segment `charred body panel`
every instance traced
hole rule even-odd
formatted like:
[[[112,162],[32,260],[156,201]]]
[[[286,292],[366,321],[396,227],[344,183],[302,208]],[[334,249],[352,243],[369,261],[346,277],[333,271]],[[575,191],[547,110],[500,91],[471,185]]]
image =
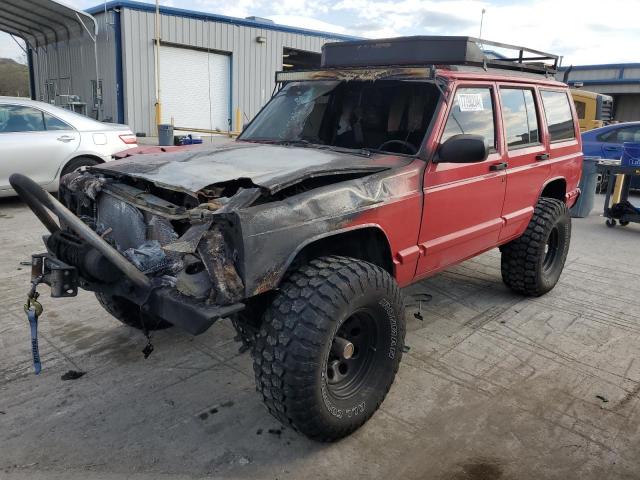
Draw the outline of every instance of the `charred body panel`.
[[[178,304],[183,303],[193,310],[202,309],[200,317],[212,319],[216,308],[226,308],[225,312],[238,311],[246,300],[276,288],[299,253],[306,247],[333,234],[365,228],[376,229],[388,245],[389,255],[386,261],[392,271],[394,264],[390,251],[408,247],[418,236],[413,221],[403,227],[402,215],[415,215],[421,210],[420,181],[425,165],[423,161],[402,156],[378,155],[361,159],[356,155],[347,155],[347,162],[338,165],[337,159],[346,155],[320,151],[323,162],[316,162],[318,168],[285,176],[281,174],[240,180],[221,175],[219,183],[190,178],[206,185],[200,190],[186,190],[187,183],[175,182],[169,190],[166,163],[150,161],[139,164],[126,162],[106,168],[98,168],[65,176],[61,186],[61,196],[68,207],[140,270],[153,279],[157,293],[140,292],[109,270],[100,257],[92,261],[90,271],[84,266],[86,253],[79,247],[76,257],[64,257],[72,265],[77,264],[82,288],[123,297],[147,309],[154,302],[153,313],[194,333],[200,333],[206,329],[202,320],[195,327],[182,319],[170,318],[178,313]],[[267,148],[308,154],[308,149],[267,146]],[[68,251],[73,241],[65,236],[57,251]],[[414,272],[406,269],[407,282]]]
[[[244,245],[244,258],[245,292],[248,297],[276,288],[299,252],[313,242],[335,234],[363,228],[376,228],[383,234],[389,244],[390,252],[401,250],[415,244],[418,233],[415,222],[407,222],[403,220],[419,213],[422,207],[420,191],[420,182],[425,163],[419,159],[408,164],[361,178],[323,187],[277,202],[251,207],[237,212]],[[401,266],[396,272],[401,283],[408,283],[413,273],[411,266],[405,269]]]
[[[220,184],[247,179],[254,185],[262,188],[272,194],[308,178],[350,173],[370,173],[397,165],[398,159],[394,157],[381,156],[376,163],[367,155],[357,155],[327,150],[309,149],[238,141],[231,144],[212,148],[178,152],[170,154],[151,154],[134,156],[100,165],[90,170],[116,176],[121,175],[150,182],[160,187],[185,192],[192,195],[214,184]]]

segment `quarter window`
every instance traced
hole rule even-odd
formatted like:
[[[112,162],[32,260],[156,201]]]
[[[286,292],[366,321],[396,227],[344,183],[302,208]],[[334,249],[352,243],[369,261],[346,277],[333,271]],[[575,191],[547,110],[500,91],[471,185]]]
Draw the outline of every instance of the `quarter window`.
[[[490,88],[459,88],[456,92],[453,104],[449,114],[441,141],[443,143],[452,136],[460,134],[471,134],[480,135],[484,137],[487,144],[491,147],[495,147],[495,135],[494,118],[492,97]]]
[[[541,90],[541,95],[543,104],[551,142],[571,139],[575,138],[575,128],[568,97],[566,93],[557,91]]]
[[[539,129],[533,92],[527,89],[517,89],[509,88],[500,90],[502,106],[503,118],[506,134],[507,145],[509,149],[519,148],[525,146],[539,143]]]
[[[13,133],[18,132],[41,131],[45,130],[43,115],[41,111],[33,108],[17,105],[0,105],[0,117],[3,121],[0,125],[0,133]]]
[[[43,112],[46,130],[73,130],[70,126],[61,120],[45,112]]]

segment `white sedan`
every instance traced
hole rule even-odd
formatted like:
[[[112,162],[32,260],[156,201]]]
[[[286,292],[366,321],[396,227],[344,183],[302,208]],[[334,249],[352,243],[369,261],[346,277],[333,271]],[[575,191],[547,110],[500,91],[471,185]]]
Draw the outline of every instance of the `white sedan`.
[[[137,146],[137,139],[127,125],[102,123],[85,116],[45,103],[22,98],[0,97],[0,197],[16,195],[9,185],[9,176],[14,173],[20,173],[29,177],[51,192],[57,191],[60,177],[82,166],[93,165],[111,160],[112,155],[124,150]]]

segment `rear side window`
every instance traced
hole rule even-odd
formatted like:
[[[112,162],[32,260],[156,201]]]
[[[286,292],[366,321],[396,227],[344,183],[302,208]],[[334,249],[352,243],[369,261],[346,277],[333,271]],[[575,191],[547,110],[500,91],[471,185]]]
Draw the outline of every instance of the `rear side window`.
[[[495,135],[494,118],[492,97],[490,88],[487,87],[483,88],[459,88],[456,92],[453,104],[446,123],[444,132],[441,141],[443,143],[452,136],[459,134],[471,134],[480,135],[484,137],[487,144],[491,147],[495,147]]]
[[[575,138],[575,128],[568,97],[566,92],[562,92],[545,90],[541,90],[541,95],[543,104],[551,142],[566,140]]]
[[[508,148],[513,149],[535,144],[539,144],[539,129],[534,98],[532,90],[524,89],[505,88],[500,90],[500,94],[502,105],[502,110]]]
[[[45,112],[43,112],[46,130],[73,130],[70,126],[61,120]]]

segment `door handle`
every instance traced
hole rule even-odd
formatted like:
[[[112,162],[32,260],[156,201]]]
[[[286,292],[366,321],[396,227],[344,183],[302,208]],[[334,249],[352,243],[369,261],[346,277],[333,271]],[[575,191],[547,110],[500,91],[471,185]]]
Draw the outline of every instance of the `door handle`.
[[[539,161],[548,160],[550,157],[551,156],[547,153],[542,153],[535,156],[536,161]]]
[[[67,143],[73,140],[74,140],[74,138],[73,136],[63,135],[64,136],[57,137],[57,140],[62,142]]]
[[[508,163],[504,162],[499,163],[495,164],[494,164],[489,167],[489,170],[492,171],[498,171],[506,169],[508,167]]]
[[[621,150],[621,148],[616,146],[606,146],[605,145],[604,150],[609,151],[616,151]]]

